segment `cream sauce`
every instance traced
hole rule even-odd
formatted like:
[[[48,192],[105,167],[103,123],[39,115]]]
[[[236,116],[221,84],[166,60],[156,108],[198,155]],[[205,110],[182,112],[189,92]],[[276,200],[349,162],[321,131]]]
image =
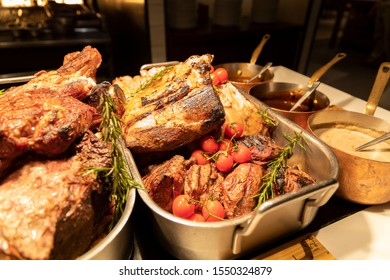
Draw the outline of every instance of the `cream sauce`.
[[[386,141],[364,149],[360,151],[354,151],[355,148],[366,143],[384,134],[374,130],[359,128],[355,126],[343,125],[336,125],[329,127],[313,128],[314,133],[323,141],[332,147],[352,155],[368,159],[385,162],[390,162],[390,142]]]

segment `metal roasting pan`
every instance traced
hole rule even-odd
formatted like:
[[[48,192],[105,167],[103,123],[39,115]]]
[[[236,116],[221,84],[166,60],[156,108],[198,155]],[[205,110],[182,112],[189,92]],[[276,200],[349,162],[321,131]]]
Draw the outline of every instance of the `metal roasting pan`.
[[[124,211],[120,219],[111,231],[93,247],[77,259],[83,260],[117,260],[130,259],[133,252],[134,246],[133,230],[134,226],[132,213],[135,205],[136,194],[136,190],[133,188],[129,191]],[[125,145],[122,138],[118,143],[127,162],[128,163],[129,171],[136,181],[136,177],[132,174],[134,169],[132,166],[134,162],[131,154]]]
[[[294,192],[268,200],[257,208],[250,214],[233,219],[219,222],[207,223],[199,223],[177,217],[159,207],[150,197],[145,190],[139,189],[137,191],[140,197],[152,214],[152,224],[154,236],[168,253],[179,259],[233,259],[241,257],[253,251],[304,228],[312,222],[319,208],[325,204],[338,188],[337,178],[339,169],[337,160],[331,149],[305,130],[286,118],[274,111],[269,107],[252,96],[240,90],[240,92],[260,110],[268,110],[269,115],[277,120],[278,124],[273,137],[278,144],[284,145],[287,141],[284,137],[284,133],[291,135],[295,132],[301,132],[307,143],[305,152],[297,148],[288,163],[290,165],[296,165],[316,178],[317,182]],[[131,166],[134,178],[142,185],[142,179],[133,158]]]

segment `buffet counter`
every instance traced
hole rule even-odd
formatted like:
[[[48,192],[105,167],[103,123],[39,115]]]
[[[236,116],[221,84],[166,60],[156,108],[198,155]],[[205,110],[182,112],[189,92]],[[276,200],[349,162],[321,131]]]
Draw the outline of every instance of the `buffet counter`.
[[[388,237],[390,234],[390,203],[367,207],[321,228],[313,234],[322,245],[337,259],[351,260],[380,259],[390,259],[390,240]],[[340,106],[345,109],[362,113],[364,110],[366,102],[347,93],[336,89],[325,84],[320,84],[318,90],[325,93],[329,98],[332,105]],[[278,81],[306,84],[310,78],[281,66],[274,67],[275,79],[273,80]],[[390,120],[390,111],[378,107],[374,115],[375,116],[386,120]],[[340,199],[339,203],[343,203]],[[345,204],[351,204],[346,202]]]

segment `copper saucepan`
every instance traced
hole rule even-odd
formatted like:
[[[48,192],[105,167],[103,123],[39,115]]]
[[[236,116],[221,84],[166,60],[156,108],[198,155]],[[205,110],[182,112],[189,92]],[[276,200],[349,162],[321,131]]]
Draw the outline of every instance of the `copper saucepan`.
[[[249,90],[254,86],[259,84],[268,82],[272,80],[274,76],[273,72],[269,69],[265,70],[263,74],[259,77],[248,83],[247,81],[258,74],[262,70],[263,66],[256,64],[256,62],[265,44],[271,37],[269,34],[265,34],[258,45],[253,52],[249,63],[241,62],[236,62],[220,64],[215,66],[215,68],[221,67],[226,69],[228,73],[230,82],[239,88],[243,89],[247,93],[249,93]]]
[[[318,81],[335,63],[346,57],[346,53],[339,53],[327,63],[314,72],[306,85],[283,82],[270,82],[257,85],[251,88],[249,94],[253,96],[272,108],[273,109],[305,129],[307,129],[307,119],[315,112],[323,110],[330,106],[330,99],[322,92],[316,89],[309,99],[308,97],[295,111],[289,111],[304,93],[307,88],[313,85],[313,83]]]
[[[372,204],[382,204],[390,201],[390,178],[389,174],[390,166],[390,140],[365,149],[361,151],[355,151],[355,148],[363,144],[369,140],[384,134],[390,131],[390,123],[382,119],[373,116],[390,75],[390,62],[383,62],[380,67],[366,106],[364,113],[360,113],[343,110],[327,110],[316,113],[309,117],[308,122],[309,131],[321,139],[332,148],[338,160],[340,169],[338,180],[340,185],[336,193],[337,196],[356,203],[371,205]]]

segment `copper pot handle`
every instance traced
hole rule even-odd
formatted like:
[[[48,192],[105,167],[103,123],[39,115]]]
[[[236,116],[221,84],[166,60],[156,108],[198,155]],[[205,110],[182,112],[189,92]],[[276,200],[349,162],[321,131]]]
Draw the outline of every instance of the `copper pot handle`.
[[[325,72],[326,72],[336,63],[347,56],[346,55],[345,53],[339,53],[334,57],[327,63],[318,69],[311,77],[307,85],[309,87],[315,82],[319,80]]]
[[[265,34],[267,35],[264,35],[261,41],[254,51],[253,52],[250,60],[250,64],[255,64],[265,44],[270,38],[271,36],[269,34]]]
[[[365,108],[364,114],[368,115],[373,116],[375,112],[386,85],[390,77],[390,62],[383,62],[380,66],[378,70],[376,78],[369,97]]]

